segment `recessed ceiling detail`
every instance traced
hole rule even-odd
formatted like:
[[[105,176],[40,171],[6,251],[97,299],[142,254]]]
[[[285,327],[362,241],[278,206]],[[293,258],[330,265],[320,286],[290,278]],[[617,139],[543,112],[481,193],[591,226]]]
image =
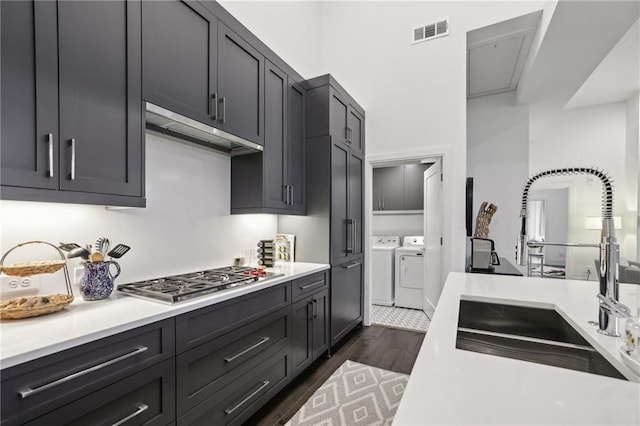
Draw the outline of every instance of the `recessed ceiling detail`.
[[[469,32],[467,36],[467,65],[468,69],[467,84],[467,96],[470,98],[515,90],[518,85],[538,24],[542,12],[537,12]]]

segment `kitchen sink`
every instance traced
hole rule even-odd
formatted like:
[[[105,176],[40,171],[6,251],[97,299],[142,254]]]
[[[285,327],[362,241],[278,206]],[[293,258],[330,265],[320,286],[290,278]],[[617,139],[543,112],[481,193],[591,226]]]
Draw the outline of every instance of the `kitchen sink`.
[[[617,370],[584,339],[557,311],[550,309],[465,300],[461,300],[458,323],[456,348],[491,355],[527,361],[627,380],[624,376]]]

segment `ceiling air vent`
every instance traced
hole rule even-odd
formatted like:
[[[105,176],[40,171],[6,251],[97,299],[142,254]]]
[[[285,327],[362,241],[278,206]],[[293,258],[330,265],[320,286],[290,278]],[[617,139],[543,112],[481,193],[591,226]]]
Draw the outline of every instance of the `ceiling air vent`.
[[[419,43],[444,36],[449,35],[449,19],[448,17],[436,21],[436,22],[422,26],[416,27],[413,30],[413,44]]]

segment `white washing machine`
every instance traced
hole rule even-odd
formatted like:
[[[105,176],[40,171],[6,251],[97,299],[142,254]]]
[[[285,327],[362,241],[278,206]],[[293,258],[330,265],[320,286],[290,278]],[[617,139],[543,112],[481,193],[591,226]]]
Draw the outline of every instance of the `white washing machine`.
[[[395,300],[396,306],[423,310],[424,257],[425,253],[424,236],[405,236],[403,239],[403,245],[395,250]]]
[[[394,257],[396,248],[400,246],[400,236],[373,236],[372,253],[372,303],[378,305],[393,306],[394,302],[394,265],[395,261]]]

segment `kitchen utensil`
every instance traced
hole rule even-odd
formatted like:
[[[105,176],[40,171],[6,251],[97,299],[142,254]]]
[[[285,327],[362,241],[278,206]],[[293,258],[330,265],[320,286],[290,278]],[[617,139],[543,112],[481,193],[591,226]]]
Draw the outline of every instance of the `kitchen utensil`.
[[[108,252],[108,256],[118,259],[120,258],[126,253],[130,250],[130,247],[126,245],[122,244],[117,244],[112,250]]]
[[[110,243],[109,239],[105,237],[101,237],[96,240],[95,250],[99,252],[104,256],[107,254],[109,249]]]
[[[89,249],[83,247],[79,247],[69,251],[67,255],[67,258],[81,257],[83,259],[88,260],[91,253]]]
[[[81,246],[75,243],[59,243],[59,248],[64,251],[67,252],[73,249],[78,248]]]

